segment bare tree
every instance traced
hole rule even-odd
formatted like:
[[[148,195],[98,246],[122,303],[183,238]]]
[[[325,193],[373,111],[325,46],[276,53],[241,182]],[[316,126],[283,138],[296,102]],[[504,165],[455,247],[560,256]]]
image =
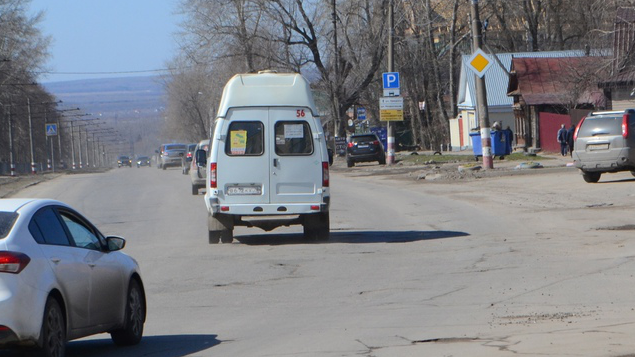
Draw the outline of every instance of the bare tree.
[[[28,15],[28,11],[30,0],[0,0],[0,108],[3,120],[0,124],[0,161],[8,161],[10,154],[9,132],[10,124],[12,129],[15,159],[22,162],[30,162],[30,128],[35,128],[36,133],[33,137],[36,160],[46,160],[46,150],[43,121],[44,103],[51,102],[51,96],[41,87],[34,84],[37,73],[43,69],[43,65],[48,55],[48,46],[50,39],[42,35],[38,27],[43,15],[40,13],[33,16]],[[29,127],[28,108],[27,102],[32,103],[31,127]]]

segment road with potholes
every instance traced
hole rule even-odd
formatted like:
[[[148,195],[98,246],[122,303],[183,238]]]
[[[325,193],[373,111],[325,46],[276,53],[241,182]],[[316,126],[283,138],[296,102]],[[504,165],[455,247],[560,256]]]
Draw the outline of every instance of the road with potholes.
[[[559,165],[527,174],[504,170],[488,175],[429,181],[416,173],[434,168],[385,168],[363,163],[351,169],[336,164],[331,173],[332,199],[331,215],[332,239],[327,243],[308,244],[302,240],[300,226],[266,232],[243,228],[236,229],[234,245],[208,245],[203,196],[190,196],[189,181],[179,170],[122,168],[103,173],[60,176],[11,194],[22,197],[48,197],[65,201],[87,215],[105,234],[118,234],[127,238],[126,252],[139,260],[147,289],[149,307],[144,340],[136,348],[115,348],[105,334],[69,343],[68,356],[161,356],[493,356],[530,355],[567,356],[635,356],[635,305],[634,178],[628,173],[605,175],[598,184],[586,184],[576,170]]]

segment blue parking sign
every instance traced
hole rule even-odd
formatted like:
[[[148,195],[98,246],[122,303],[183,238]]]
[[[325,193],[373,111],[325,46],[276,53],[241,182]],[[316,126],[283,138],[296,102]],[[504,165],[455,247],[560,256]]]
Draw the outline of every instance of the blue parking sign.
[[[398,89],[400,88],[399,79],[399,73],[397,72],[384,72],[382,78],[383,76],[383,89]]]

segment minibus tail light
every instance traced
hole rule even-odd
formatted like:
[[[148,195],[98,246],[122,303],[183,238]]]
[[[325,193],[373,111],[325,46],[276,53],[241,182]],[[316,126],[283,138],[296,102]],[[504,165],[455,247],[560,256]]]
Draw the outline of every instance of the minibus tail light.
[[[330,182],[329,175],[329,163],[327,162],[322,162],[322,186],[325,187],[329,187]]]
[[[210,164],[210,188],[217,188],[217,163],[213,162],[211,163]]]
[[[629,134],[628,121],[629,123],[629,114],[625,114],[623,115],[622,124],[622,134],[623,138],[627,139]]]

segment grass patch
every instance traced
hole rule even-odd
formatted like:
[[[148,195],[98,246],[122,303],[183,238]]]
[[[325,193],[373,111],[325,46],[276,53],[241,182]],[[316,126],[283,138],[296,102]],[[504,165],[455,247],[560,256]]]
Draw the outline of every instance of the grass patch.
[[[441,163],[467,163],[482,162],[482,157],[478,157],[477,161],[473,155],[465,154],[445,154],[441,155],[425,154],[412,155],[408,154],[397,154],[396,159],[401,162],[416,165],[422,165],[430,162]],[[504,157],[504,161],[520,161],[524,162],[529,161],[546,160],[550,160],[550,158],[537,155],[535,156],[528,156],[521,152],[522,153],[513,153]],[[495,162],[499,161],[500,157],[495,157]]]

